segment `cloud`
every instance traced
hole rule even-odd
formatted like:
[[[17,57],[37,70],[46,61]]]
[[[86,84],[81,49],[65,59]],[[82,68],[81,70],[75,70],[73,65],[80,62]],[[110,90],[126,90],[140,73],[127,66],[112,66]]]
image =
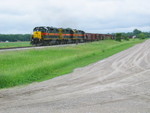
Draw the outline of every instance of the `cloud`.
[[[133,31],[132,27],[133,28],[138,28],[141,30],[149,31],[150,21],[149,23],[150,14],[149,5],[150,1],[148,0],[92,0],[39,0],[1,0],[0,3],[0,21],[1,25],[0,29],[0,33],[31,33],[33,28],[36,26],[48,26],[61,27],[68,28],[68,27],[72,28],[81,29],[87,32],[111,33],[114,32],[126,32]]]

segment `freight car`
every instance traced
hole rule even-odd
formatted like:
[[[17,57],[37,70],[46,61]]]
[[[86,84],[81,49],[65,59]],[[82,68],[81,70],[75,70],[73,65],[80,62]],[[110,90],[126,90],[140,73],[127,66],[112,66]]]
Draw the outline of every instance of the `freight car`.
[[[60,44],[77,43],[92,41],[103,40],[109,38],[113,38],[113,36],[111,35],[99,34],[87,33],[83,32],[85,31],[73,29],[67,28],[66,29],[62,28],[58,28],[50,27],[40,26],[42,27],[36,27],[33,29],[33,33],[31,41],[32,46],[33,45],[47,45]]]

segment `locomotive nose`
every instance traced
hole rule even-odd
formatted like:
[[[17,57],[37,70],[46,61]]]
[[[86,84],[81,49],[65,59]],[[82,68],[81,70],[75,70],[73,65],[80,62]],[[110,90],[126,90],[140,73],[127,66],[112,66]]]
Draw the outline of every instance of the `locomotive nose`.
[[[35,33],[34,31],[33,38],[36,38],[41,39],[42,37],[41,36],[41,32],[40,31],[36,31]]]

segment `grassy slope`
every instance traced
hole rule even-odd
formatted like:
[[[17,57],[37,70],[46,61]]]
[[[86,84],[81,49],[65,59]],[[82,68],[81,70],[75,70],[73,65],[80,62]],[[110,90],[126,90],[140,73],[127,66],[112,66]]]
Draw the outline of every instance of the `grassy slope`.
[[[6,43],[0,43],[0,48],[4,48],[17,47],[30,46],[31,46],[30,43],[31,42],[8,42]]]
[[[60,47],[43,49],[35,49],[37,50],[31,49],[33,50],[18,51],[2,52],[0,55],[0,88],[9,87],[10,87],[23,84],[31,83],[35,81],[41,81],[56,77],[73,71],[75,68],[84,66],[97,61],[103,59],[116,53],[126,49],[138,43],[142,42],[142,40],[134,40],[128,41],[118,42],[111,40],[107,40],[103,41],[97,42],[83,44],[81,45],[64,47]]]

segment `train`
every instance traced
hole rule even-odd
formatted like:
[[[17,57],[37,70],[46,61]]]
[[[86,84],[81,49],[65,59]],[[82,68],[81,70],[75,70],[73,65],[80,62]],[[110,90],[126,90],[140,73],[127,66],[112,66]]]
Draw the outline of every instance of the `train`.
[[[81,30],[74,29],[68,28],[60,28],[45,26],[38,26],[40,27],[36,27],[33,29],[33,33],[31,39],[31,44],[36,46],[51,45],[58,44],[56,45],[63,44],[76,43],[80,43],[96,41],[107,39],[113,39],[114,37],[113,35],[109,34],[101,34],[91,33],[87,33]]]

